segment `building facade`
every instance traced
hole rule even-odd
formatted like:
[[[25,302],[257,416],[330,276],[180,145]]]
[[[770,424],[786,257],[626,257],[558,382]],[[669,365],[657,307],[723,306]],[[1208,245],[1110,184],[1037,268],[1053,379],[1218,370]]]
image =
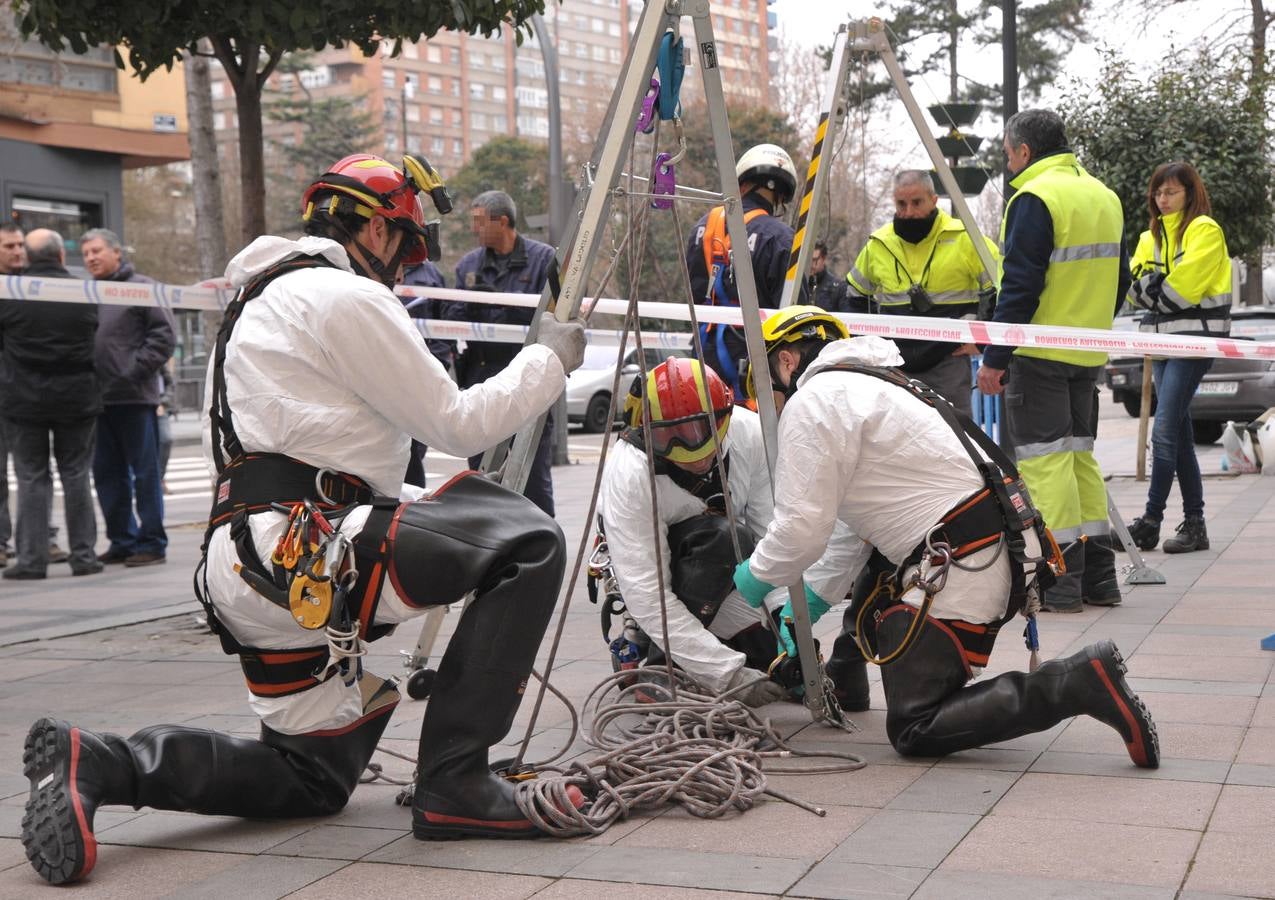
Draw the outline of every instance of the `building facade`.
[[[67,242],[68,263],[75,265],[79,261],[78,236],[91,227],[107,227],[124,234],[122,171],[188,159],[184,85],[179,68],[170,73],[158,73],[144,83],[116,69],[111,47],[92,48],[87,54],[55,54],[36,41],[22,39],[11,16],[0,16],[0,160],[0,200],[5,218],[27,229],[46,227],[59,231]]]
[[[542,50],[536,36],[526,37],[520,47],[507,27],[502,35],[488,39],[443,31],[428,41],[405,45],[396,57],[387,43],[379,55],[365,58],[357,48],[330,49],[314,55],[314,67],[302,75],[316,98],[334,93],[360,97],[380,128],[371,150],[393,157],[405,151],[423,154],[446,175],[457,171],[483,143],[498,135],[514,135],[536,140],[548,140],[548,96]],[[557,48],[564,144],[587,145],[596,137],[643,5],[641,0],[567,0],[546,5],[545,28]],[[767,0],[722,0],[711,5],[726,98],[746,104],[770,103],[774,20]],[[237,164],[237,131],[233,93],[223,76],[214,80],[216,123],[227,175],[233,178]],[[290,74],[274,74],[263,101],[295,91]],[[285,126],[265,124],[268,141],[300,140]],[[685,80],[687,102],[700,94],[694,56]],[[685,36],[694,44],[688,22]]]

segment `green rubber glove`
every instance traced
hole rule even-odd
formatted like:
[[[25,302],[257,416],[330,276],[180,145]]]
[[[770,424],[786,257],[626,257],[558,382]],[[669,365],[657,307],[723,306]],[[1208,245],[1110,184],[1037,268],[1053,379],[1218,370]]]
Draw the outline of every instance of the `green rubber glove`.
[[[792,633],[791,624],[794,620],[791,598],[780,611],[780,622],[779,637],[783,648],[791,658],[798,657],[798,651]],[[816,592],[803,582],[803,586],[806,598],[812,626],[831,608]]]
[[[744,600],[754,609],[762,606],[765,597],[774,590],[774,586],[759,580],[750,571],[750,560],[746,559],[739,563],[734,573],[734,582]]]

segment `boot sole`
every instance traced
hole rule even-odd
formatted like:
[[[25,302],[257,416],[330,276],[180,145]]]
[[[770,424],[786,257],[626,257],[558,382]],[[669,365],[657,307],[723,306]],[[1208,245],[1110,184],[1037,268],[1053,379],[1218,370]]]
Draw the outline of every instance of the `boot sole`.
[[[1210,545],[1208,541],[1204,541],[1188,548],[1184,547],[1179,548],[1175,546],[1171,547],[1167,541],[1163,548],[1163,552],[1170,554],[1180,554],[1201,551],[1210,549]]]
[[[22,822],[21,838],[27,857],[38,874],[51,884],[63,884],[82,879],[90,873],[96,862],[96,840],[87,822],[76,785],[80,748],[80,730],[50,718],[42,718],[33,724],[26,738],[23,756],[24,774],[31,782],[31,792]],[[69,757],[67,772],[61,771],[61,761]]]
[[[1116,674],[1113,679],[1102,658],[1091,659],[1091,664],[1114,702],[1133,739],[1125,742],[1131,760],[1139,767],[1153,769],[1159,768],[1159,746],[1157,730],[1146,705],[1129,687],[1125,679],[1127,668],[1122,655],[1112,642],[1104,641],[1099,646],[1108,645]]]
[[[511,840],[535,839],[549,836],[526,820],[504,823],[482,822],[441,815],[438,823],[413,821],[413,835],[417,840],[432,841],[451,841],[477,837],[481,838]]]

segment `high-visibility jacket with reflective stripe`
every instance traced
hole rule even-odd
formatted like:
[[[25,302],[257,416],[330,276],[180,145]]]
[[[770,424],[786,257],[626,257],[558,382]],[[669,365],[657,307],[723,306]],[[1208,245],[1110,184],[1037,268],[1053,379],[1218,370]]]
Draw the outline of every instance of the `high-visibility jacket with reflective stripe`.
[[[1140,330],[1162,333],[1214,335],[1229,333],[1232,298],[1232,271],[1224,234],[1218,224],[1209,216],[1198,216],[1189,223],[1184,233],[1181,228],[1182,212],[1174,212],[1161,217],[1162,239],[1158,246],[1149,230],[1142,233],[1130,265],[1134,277],[1141,280],[1158,273],[1164,275],[1160,298],[1152,300],[1143,292],[1140,307],[1152,303],[1141,322]],[[1136,292],[1130,291],[1131,303]]]
[[[1123,219],[1121,203],[1114,193],[1080,166],[1071,152],[1049,155],[1028,166],[1010,182],[1018,190],[1006,205],[1006,219],[1017,197],[1030,193],[1043,201],[1052,219],[1054,247],[1046,270],[1044,286],[1031,324],[1109,329],[1113,321],[1120,274]],[[1108,354],[1101,352],[1033,347],[1016,349],[1015,354],[1043,358],[1081,366],[1104,365]],[[1006,224],[1003,218],[1000,237],[1004,245]]]
[[[930,234],[921,242],[914,244],[904,241],[896,234],[892,222],[874,231],[846,277],[851,290],[865,297],[872,297],[885,313],[912,314],[908,288],[914,284],[922,285],[935,305],[944,307],[943,314],[953,318],[976,314],[979,288],[991,285],[991,280],[984,271],[979,256],[962,222],[940,209]],[[991,240],[984,237],[993,257],[999,261],[999,252]]]

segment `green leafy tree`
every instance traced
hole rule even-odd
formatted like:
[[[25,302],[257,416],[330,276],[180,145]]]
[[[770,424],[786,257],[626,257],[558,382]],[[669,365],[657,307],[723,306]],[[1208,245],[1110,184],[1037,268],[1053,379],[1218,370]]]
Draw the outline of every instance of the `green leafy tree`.
[[[1193,57],[1182,54],[1165,60],[1157,75],[1139,79],[1129,62],[1110,56],[1095,83],[1076,86],[1060,106],[1072,142],[1083,165],[1119,195],[1124,207],[1127,237],[1131,247],[1148,224],[1147,188],[1153,168],[1161,163],[1179,159],[1197,167],[1211,196],[1213,215],[1225,233],[1229,250],[1233,256],[1245,256],[1261,249],[1272,237],[1272,171],[1264,151],[1270,139],[1269,124],[1250,105],[1248,74],[1244,67],[1229,65],[1205,52]]]
[[[95,45],[125,46],[127,60],[117,51],[117,65],[134,70],[143,79],[161,68],[171,69],[184,52],[200,53],[199,40],[208,39],[234,90],[239,126],[243,238],[249,241],[265,230],[262,89],[286,52],[354,44],[368,56],[378,51],[383,41],[393,41],[396,54],[404,41],[414,42],[445,29],[488,36],[510,24],[520,42],[529,16],[544,12],[544,0],[314,0],[290,4],[275,0],[224,0],[218,4],[159,0],[139,4],[123,0],[10,0],[24,36],[34,35],[51,50],[81,53]]]
[[[971,100],[999,109],[1002,104],[1002,85],[978,83],[960,76],[957,53],[963,42],[972,49],[1001,47],[1001,0],[906,0],[894,4],[881,14],[890,27],[890,39],[903,70],[910,80],[944,71],[948,80],[948,101]],[[1073,45],[1088,38],[1083,22],[1091,7],[1091,0],[1039,0],[1018,3],[1018,60],[1020,75],[1020,92],[1025,99],[1032,99],[1058,78],[1065,57]],[[874,59],[853,63],[870,67],[872,72],[863,74],[862,96],[869,101],[893,90],[891,82],[881,72]],[[858,75],[851,80],[856,86],[852,103],[859,99]]]

